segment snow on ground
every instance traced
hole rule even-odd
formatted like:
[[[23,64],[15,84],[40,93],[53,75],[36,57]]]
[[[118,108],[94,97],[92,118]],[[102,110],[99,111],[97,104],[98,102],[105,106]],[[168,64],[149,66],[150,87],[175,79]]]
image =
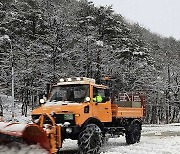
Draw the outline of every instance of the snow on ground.
[[[160,135],[159,131],[159,129],[161,133],[163,131],[158,128],[155,135],[155,133],[150,135],[142,135],[140,143],[137,143],[133,145],[127,145],[125,144],[125,140],[122,136],[122,138],[110,139],[106,146],[101,149],[103,152],[100,153],[103,154],[179,154],[179,148],[180,140],[180,136],[174,135]],[[162,129],[163,129],[163,127],[159,127]],[[174,129],[173,126],[172,128]],[[180,128],[178,128],[179,129],[180,131]],[[159,135],[156,135],[157,134]]]
[[[2,95],[0,95],[0,96],[2,100],[3,112],[3,117],[4,115],[3,120],[6,121],[11,121],[12,119],[12,101],[10,96]],[[15,107],[13,107],[14,117],[14,119],[12,120],[17,121],[21,123],[29,123],[31,120],[30,116],[31,112],[31,109],[28,109],[27,117],[23,116],[22,117],[21,111],[22,103],[18,102],[15,102]]]
[[[125,138],[124,136],[116,138],[110,138],[108,142],[101,149],[101,154],[179,154],[180,152],[179,148],[180,142],[180,124],[168,124],[164,125],[143,125],[142,135],[140,143],[137,143],[133,145],[127,145],[125,142]],[[10,154],[45,154],[48,152],[43,149],[42,149],[37,145],[31,145],[31,146],[24,144],[16,143],[12,143],[6,146],[1,144],[0,149],[0,154],[5,154],[3,153]],[[65,140],[62,147],[61,152],[63,154],[72,154],[76,153],[77,149],[78,149],[77,142],[78,141],[66,140]],[[5,122],[11,120],[11,106],[11,100],[5,96],[3,96],[4,118]],[[25,117],[21,115],[21,106],[20,104],[16,104],[15,113],[15,120],[17,120],[21,123],[28,123],[31,121],[30,118],[30,113],[32,112],[28,112],[28,117]]]
[[[101,148],[101,154],[179,154],[180,152],[179,148],[180,142],[180,124],[170,124],[166,125],[145,125],[143,126],[142,135],[140,143],[137,143],[133,145],[127,145],[125,141],[125,137],[123,136],[116,138],[110,138],[107,143],[103,146]],[[76,141],[68,140],[66,140],[62,148],[62,151],[68,153],[68,151],[72,150],[76,151],[78,149]]]
[[[13,120],[13,121],[21,123],[30,123],[31,121],[31,116],[30,118],[31,110],[28,111],[27,117],[21,115],[21,105],[23,104],[16,102],[14,110],[14,114],[15,114],[14,118],[12,120],[12,109],[11,111],[12,104],[11,97],[7,97],[6,95],[0,95],[1,99],[2,99],[3,113],[3,119],[5,122],[9,122]],[[34,154],[48,154],[48,152],[40,147],[39,145],[30,145],[19,143],[14,143],[16,142],[5,145],[0,145],[0,154]]]
[[[109,141],[105,147],[102,147],[102,154],[149,154],[179,154],[180,136],[180,124],[169,124],[167,125],[143,125],[141,141],[140,142],[133,145],[126,145],[125,143],[125,139],[124,137],[113,139],[109,139]]]
[[[29,145],[17,143],[11,143],[7,145],[1,145],[0,148],[0,154],[48,154],[48,152],[40,147],[41,146],[35,145]]]

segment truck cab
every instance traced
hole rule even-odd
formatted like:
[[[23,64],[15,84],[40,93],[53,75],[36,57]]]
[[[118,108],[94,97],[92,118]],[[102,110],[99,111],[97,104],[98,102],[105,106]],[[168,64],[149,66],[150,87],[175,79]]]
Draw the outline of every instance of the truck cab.
[[[112,122],[112,116],[111,105],[110,94],[109,90],[107,86],[101,85],[96,84],[94,79],[87,78],[84,77],[70,78],[61,79],[57,84],[53,86],[50,92],[46,101],[38,108],[32,111],[32,118],[34,122],[41,114],[46,113],[50,114],[55,120],[57,124],[61,125],[65,135],[64,134],[63,138],[67,138],[76,139],[81,129],[88,123],[97,121],[97,123]],[[95,98],[97,94],[103,99],[99,103]]]

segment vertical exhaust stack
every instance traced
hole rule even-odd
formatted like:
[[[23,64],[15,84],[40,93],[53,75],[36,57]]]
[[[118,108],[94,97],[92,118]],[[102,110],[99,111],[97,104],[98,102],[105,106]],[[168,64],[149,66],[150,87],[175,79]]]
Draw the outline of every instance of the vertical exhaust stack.
[[[110,87],[109,86],[109,76],[105,76],[104,78],[106,86]]]

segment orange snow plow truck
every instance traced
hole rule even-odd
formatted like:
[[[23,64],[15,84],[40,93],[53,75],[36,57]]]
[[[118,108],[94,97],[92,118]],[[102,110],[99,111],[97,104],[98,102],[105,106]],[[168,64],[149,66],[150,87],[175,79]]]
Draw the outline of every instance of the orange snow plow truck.
[[[87,154],[92,153],[97,154],[102,144],[109,135],[112,137],[116,136],[125,135],[126,143],[129,144],[133,144],[140,141],[142,125],[142,119],[145,115],[145,98],[144,94],[140,92],[136,93],[118,93],[112,98],[108,86],[96,84],[94,79],[82,77],[78,77],[74,78],[62,78],[57,84],[53,86],[49,92],[47,99],[40,99],[41,107],[37,108],[32,111],[32,124],[7,123],[1,122],[0,125],[0,143],[7,143],[15,141],[25,142],[29,144],[34,144],[39,143],[40,146],[46,149],[51,153],[58,153],[62,145],[63,140],[69,138],[73,140],[78,140],[78,144],[79,148],[78,153],[83,154]]]

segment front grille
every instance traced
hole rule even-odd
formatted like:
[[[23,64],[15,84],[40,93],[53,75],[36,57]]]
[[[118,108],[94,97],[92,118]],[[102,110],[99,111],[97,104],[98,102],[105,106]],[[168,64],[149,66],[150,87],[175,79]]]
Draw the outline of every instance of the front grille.
[[[54,118],[56,123],[59,124],[60,123],[64,123],[64,114],[54,114],[53,117]]]
[[[73,113],[73,119],[71,120],[64,120],[64,114],[55,114],[51,117],[53,117],[57,125],[58,124],[64,124],[64,122],[69,122],[71,126],[74,125],[75,125],[75,117]],[[34,121],[36,120],[39,119],[40,115],[32,115],[33,122]],[[51,123],[50,119],[46,116],[45,117],[45,122],[43,123],[50,124],[51,124]]]

